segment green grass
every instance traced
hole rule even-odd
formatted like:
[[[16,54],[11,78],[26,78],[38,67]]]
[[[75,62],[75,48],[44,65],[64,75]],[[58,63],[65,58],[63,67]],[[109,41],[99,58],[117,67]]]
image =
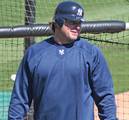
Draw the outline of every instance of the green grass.
[[[8,91],[12,89],[13,82],[12,82],[10,78],[12,74],[15,74],[19,65],[20,62],[23,55],[23,46],[24,48],[23,40],[21,39],[17,40],[19,39],[10,39],[4,40],[6,39],[0,39],[0,67],[1,65],[0,70],[0,91]]]
[[[129,91],[129,84],[128,86],[129,80],[129,50],[128,46],[122,47],[124,46],[116,45],[111,45],[107,47],[106,47],[103,49],[102,49],[109,65],[110,70],[114,81],[114,85],[115,93],[123,92],[125,91]]]
[[[11,90],[13,83],[10,79],[11,74],[16,73],[18,66],[23,54],[23,39],[14,39],[16,40],[9,38],[11,39],[0,39],[0,70],[0,91],[3,90]],[[88,20],[110,20],[114,19],[119,20],[129,21],[128,13],[129,9],[129,2],[126,0],[110,0],[104,1],[106,0],[75,0],[81,3],[82,4],[85,10],[86,16],[85,14],[85,19]],[[129,74],[128,70],[129,68],[129,49],[125,49],[125,47],[112,44],[108,45],[108,48],[106,42],[105,44],[99,43],[95,43],[103,47],[104,54],[109,64],[113,78],[115,87],[115,91],[116,93],[125,91],[129,90],[128,84],[129,82]],[[24,24],[24,17],[25,13],[24,8],[24,1],[22,0],[10,0],[12,1],[5,0],[1,0],[0,9],[0,26],[8,26],[19,25]],[[47,23],[51,21],[53,16],[55,6],[62,0],[36,0],[36,6],[37,4],[36,11],[36,22],[39,23]],[[97,36],[92,35],[93,37],[97,37],[98,39],[109,40],[119,42],[129,43],[129,33],[128,31],[126,32],[122,32],[118,34],[105,34],[95,35]],[[37,38],[35,39],[39,39],[41,38]]]

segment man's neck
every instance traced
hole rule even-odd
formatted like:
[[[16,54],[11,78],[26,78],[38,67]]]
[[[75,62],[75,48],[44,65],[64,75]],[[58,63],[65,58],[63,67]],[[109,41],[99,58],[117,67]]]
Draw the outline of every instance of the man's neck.
[[[57,37],[55,34],[54,39],[56,43],[61,45],[66,44],[72,43],[74,41],[67,38],[60,37],[59,34]]]

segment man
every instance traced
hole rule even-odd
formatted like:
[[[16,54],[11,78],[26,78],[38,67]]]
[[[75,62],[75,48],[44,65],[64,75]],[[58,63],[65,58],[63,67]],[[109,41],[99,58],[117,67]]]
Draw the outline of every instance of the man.
[[[101,120],[116,120],[116,110],[112,79],[106,62],[100,50],[96,46],[92,45],[85,40],[79,37],[81,29],[81,24],[84,20],[83,18],[84,14],[84,10],[78,3],[71,1],[66,1],[60,3],[56,8],[52,23],[53,36],[41,42],[31,46],[26,52],[18,70],[12,94],[9,110],[9,120],[22,120],[26,115],[33,99],[34,103],[34,120],[94,120],[94,100],[98,108],[98,114]]]

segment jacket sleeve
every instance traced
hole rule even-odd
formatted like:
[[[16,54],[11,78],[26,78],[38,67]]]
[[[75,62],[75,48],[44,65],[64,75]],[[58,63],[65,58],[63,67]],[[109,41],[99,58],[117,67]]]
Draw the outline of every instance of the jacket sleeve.
[[[104,57],[101,51],[96,47],[94,47],[92,53],[92,57],[93,59],[92,64],[93,62],[92,69],[92,78],[91,76],[92,80],[91,80],[92,82],[93,96],[94,99],[98,109],[98,113],[100,120],[117,120],[116,115],[116,109],[115,98],[114,94],[113,81],[110,73],[109,70],[108,66]]]
[[[11,98],[8,112],[8,120],[23,120],[27,113],[31,104],[32,98],[32,87],[31,76],[28,63],[27,58],[28,60],[28,53],[26,53],[23,58],[23,60],[22,60],[18,70],[17,73],[16,78],[13,89]]]

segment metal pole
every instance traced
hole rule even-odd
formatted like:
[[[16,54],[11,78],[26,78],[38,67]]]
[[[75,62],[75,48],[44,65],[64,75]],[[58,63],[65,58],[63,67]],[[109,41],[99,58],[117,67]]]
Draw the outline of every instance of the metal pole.
[[[31,25],[35,23],[35,12],[36,14],[35,9],[36,11],[35,7],[36,9],[36,4],[35,0],[25,0],[25,25]],[[24,40],[24,45],[25,49],[23,50],[25,50],[31,45],[35,43],[35,41],[34,37],[26,37]],[[33,105],[33,100],[29,111],[27,115],[27,120],[34,120],[33,115],[34,110]]]
[[[35,23],[35,12],[36,14],[35,10],[36,4],[35,0],[25,0],[25,25],[31,25]],[[24,39],[25,49],[26,50],[30,45],[35,43],[35,41],[34,37],[27,37]]]

